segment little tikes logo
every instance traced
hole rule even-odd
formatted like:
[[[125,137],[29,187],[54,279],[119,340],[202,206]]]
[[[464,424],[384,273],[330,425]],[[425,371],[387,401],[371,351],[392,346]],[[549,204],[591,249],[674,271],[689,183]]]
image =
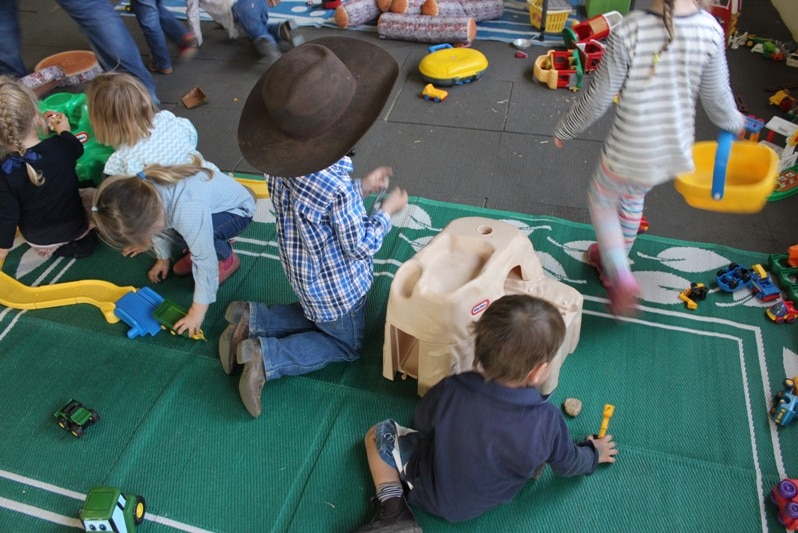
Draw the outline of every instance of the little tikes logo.
[[[471,315],[474,316],[482,312],[487,308],[489,304],[489,301],[490,300],[486,299],[473,306],[471,310]]]
[[[86,131],[83,131],[76,133],[75,136],[82,144],[86,144],[86,141],[87,143],[89,139],[89,135]]]

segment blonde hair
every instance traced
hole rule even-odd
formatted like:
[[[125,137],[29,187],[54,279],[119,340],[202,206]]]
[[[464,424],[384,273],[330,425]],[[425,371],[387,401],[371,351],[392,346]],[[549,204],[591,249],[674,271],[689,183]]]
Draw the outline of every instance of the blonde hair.
[[[113,246],[121,248],[132,246],[150,247],[154,225],[164,213],[163,200],[153,184],[173,185],[186,178],[204,172],[210,180],[213,175],[212,171],[201,166],[201,160],[194,155],[190,164],[170,166],[149,165],[139,174],[131,176],[112,176],[102,181],[95,193],[92,214],[95,225],[104,240]]]
[[[649,72],[648,78],[651,79],[655,72],[656,66],[659,62],[661,57],[668,49],[675,38],[674,17],[675,0],[663,0],[663,10],[662,17],[668,37],[666,41],[657,53],[652,56],[652,65]],[[708,9],[711,4],[710,0],[694,0],[695,5],[700,9],[704,10]]]
[[[564,339],[565,333],[565,325],[561,315],[557,308],[547,301],[525,294],[503,296],[492,303],[472,328],[476,335],[474,364],[481,366],[483,376],[488,380],[500,380],[513,383],[522,382],[538,364],[549,362],[554,358]]]
[[[147,88],[136,78],[126,73],[108,72],[95,77],[89,84],[87,91],[87,103],[89,111],[89,119],[97,141],[115,148],[125,145],[133,146],[139,141],[149,137],[154,116],[158,111]]]
[[[0,76],[0,159],[10,155],[17,155],[21,157],[26,154],[26,150],[23,146],[23,142],[27,136],[34,132],[38,134],[46,131],[46,123],[43,116],[38,107],[38,99],[32,91],[12,78],[5,76]],[[32,167],[29,163],[25,161],[26,168],[29,179],[34,185],[39,186],[43,184],[45,180],[41,172]]]

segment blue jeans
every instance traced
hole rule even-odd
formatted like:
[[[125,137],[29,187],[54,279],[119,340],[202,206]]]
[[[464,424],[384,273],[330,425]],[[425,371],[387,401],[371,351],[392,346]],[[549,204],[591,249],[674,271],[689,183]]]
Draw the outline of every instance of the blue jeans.
[[[250,312],[249,337],[258,339],[263,355],[265,373],[267,380],[272,380],[288,375],[302,375],[322,368],[333,362],[350,362],[358,359],[363,340],[365,324],[365,296],[355,307],[335,322],[314,322],[306,318],[299,303],[270,305],[254,302],[249,302]]]
[[[107,0],[57,0],[60,5],[77,23],[88,40],[102,67],[107,71],[117,70],[126,71],[141,80],[151,93],[155,103],[159,104],[153,79],[143,63],[137,47],[119,15]],[[0,0],[0,73],[23,78],[28,72],[21,57],[21,37],[16,0]]]
[[[386,419],[374,425],[375,433],[375,441],[379,456],[389,466],[396,468],[400,475],[401,481],[406,484],[406,471],[407,465],[413,453],[423,439],[423,435],[416,430],[401,426],[392,419]],[[407,486],[412,489],[412,484]]]
[[[180,44],[184,36],[189,32],[172,13],[163,4],[163,0],[131,0],[130,5],[132,11],[135,15],[151,53],[153,65],[159,69],[171,68],[171,60],[167,46],[166,38],[176,44]]]
[[[212,214],[212,220],[214,236],[214,244],[217,257],[220,260],[224,260],[230,257],[232,253],[232,248],[229,242],[230,239],[241,234],[252,222],[252,217],[244,217],[227,212]]]
[[[260,38],[264,38],[275,44],[279,41],[279,24],[268,24],[268,7],[265,0],[239,0],[233,5],[231,10],[235,21],[243,30],[249,38],[253,41]]]

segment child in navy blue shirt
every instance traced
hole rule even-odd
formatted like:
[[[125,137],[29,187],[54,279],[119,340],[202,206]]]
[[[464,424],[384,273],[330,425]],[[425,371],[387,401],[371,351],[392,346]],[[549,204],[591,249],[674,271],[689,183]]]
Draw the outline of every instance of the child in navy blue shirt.
[[[392,420],[385,420],[371,428],[365,438],[369,466],[376,488],[376,513],[372,521],[356,531],[422,531],[406,502],[453,522],[468,520],[512,499],[541,466],[548,463],[559,476],[590,475],[599,463],[613,463],[618,450],[610,434],[600,439],[591,437],[578,445],[573,442],[560,410],[541,396],[536,387],[545,381],[549,373],[549,363],[557,352],[565,336],[565,325],[558,310],[548,302],[528,295],[509,295],[494,301],[475,325],[475,370],[447,377],[429,390],[415,409],[414,422],[417,430],[402,427]]]

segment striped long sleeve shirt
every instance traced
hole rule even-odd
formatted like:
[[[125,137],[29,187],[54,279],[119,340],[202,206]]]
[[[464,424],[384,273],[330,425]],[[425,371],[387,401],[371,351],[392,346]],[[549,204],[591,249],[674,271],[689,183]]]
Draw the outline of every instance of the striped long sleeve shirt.
[[[599,68],[591,85],[579,97],[568,114],[559,121],[554,133],[555,137],[565,140],[575,137],[606,112],[616,95],[620,95],[615,118],[603,147],[604,158],[612,171],[628,178],[631,182],[645,186],[654,186],[674,178],[677,174],[693,170],[692,151],[695,135],[696,102],[699,97],[711,121],[721,129],[739,133],[745,126],[745,117],[737,111],[730,85],[723,30],[709,13],[701,10],[689,15],[674,17],[674,38],[667,50],[656,58],[667,38],[667,32],[661,15],[642,11],[633,11],[613,30]]]

